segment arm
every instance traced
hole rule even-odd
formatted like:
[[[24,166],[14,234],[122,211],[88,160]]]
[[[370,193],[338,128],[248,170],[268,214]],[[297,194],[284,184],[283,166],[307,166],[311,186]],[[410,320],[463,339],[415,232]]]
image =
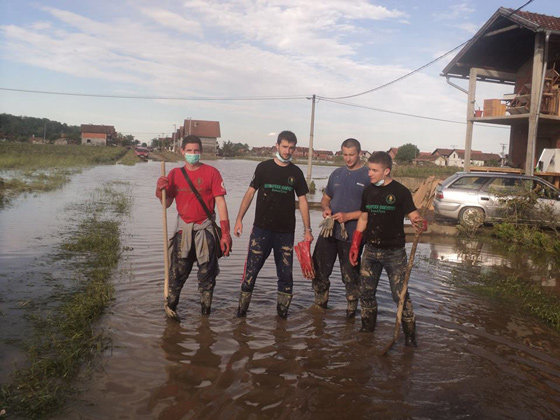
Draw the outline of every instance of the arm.
[[[238,238],[241,234],[243,229],[242,221],[251,203],[254,196],[256,190],[252,187],[249,187],[243,198],[239,209],[234,228],[234,233]]]
[[[339,222],[340,223],[344,223],[348,221],[353,220],[359,219],[359,216],[360,218],[362,212],[358,209],[357,211],[345,213],[343,212],[339,212],[333,215],[333,219]]]
[[[304,236],[306,241],[312,242],[314,238],[311,232],[310,224],[310,220],[309,209],[307,199],[305,195],[303,195],[298,197],[300,211],[304,226],[305,232]]]
[[[321,200],[321,207],[323,211],[323,218],[325,218],[331,215],[332,215],[332,210],[330,206],[331,201],[331,197],[329,197],[325,192]]]
[[[366,229],[368,216],[368,213],[364,212],[360,212],[360,215],[358,219],[356,230],[362,232]]]

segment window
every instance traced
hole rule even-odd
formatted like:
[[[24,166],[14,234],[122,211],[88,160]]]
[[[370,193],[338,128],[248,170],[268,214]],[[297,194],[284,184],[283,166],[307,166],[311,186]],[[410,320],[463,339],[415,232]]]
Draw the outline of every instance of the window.
[[[465,176],[458,179],[451,185],[448,187],[450,188],[478,190],[487,180],[488,178],[478,176],[474,175],[475,176]]]

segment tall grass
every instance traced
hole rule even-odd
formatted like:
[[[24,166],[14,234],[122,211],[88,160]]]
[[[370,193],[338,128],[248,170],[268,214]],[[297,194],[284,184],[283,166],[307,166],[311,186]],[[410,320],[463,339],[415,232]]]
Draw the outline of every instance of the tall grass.
[[[59,145],[0,142],[0,169],[39,169],[59,167],[81,167],[94,165],[115,163],[129,151],[122,147],[91,147],[75,145]]]
[[[107,185],[97,191],[89,202],[83,204],[75,210],[90,216],[73,228],[61,246],[59,258],[68,261],[76,274],[76,291],[58,297],[62,303],[50,312],[30,314],[36,331],[33,337],[27,344],[27,365],[14,372],[8,385],[2,387],[0,394],[0,410],[4,410],[8,416],[17,415],[26,418],[45,418],[61,410],[68,398],[76,393],[73,382],[86,363],[90,362],[110,344],[107,337],[96,329],[95,324],[113,297],[113,287],[109,280],[121,254],[119,219],[128,213],[131,205],[130,196],[111,185]]]

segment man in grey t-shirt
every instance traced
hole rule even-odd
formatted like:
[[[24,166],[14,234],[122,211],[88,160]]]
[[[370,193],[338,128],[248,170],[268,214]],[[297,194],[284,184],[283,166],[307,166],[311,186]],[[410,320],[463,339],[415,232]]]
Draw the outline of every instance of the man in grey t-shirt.
[[[313,258],[316,274],[312,282],[315,293],[315,305],[326,309],[328,303],[330,283],[329,279],[338,255],[343,284],[346,288],[347,308],[346,316],[352,319],[356,313],[359,296],[359,266],[352,266],[349,261],[349,252],[353,233],[356,227],[357,220],[361,214],[360,207],[363,189],[370,184],[367,167],[363,166],[360,160],[361,144],[355,139],[350,138],[344,141],[341,146],[341,150],[346,166],[337,169],[331,174],[321,202],[321,206],[323,210],[323,218],[332,217],[334,221],[333,235],[328,237],[320,236],[314,249]],[[347,230],[347,235],[343,235],[341,222]]]

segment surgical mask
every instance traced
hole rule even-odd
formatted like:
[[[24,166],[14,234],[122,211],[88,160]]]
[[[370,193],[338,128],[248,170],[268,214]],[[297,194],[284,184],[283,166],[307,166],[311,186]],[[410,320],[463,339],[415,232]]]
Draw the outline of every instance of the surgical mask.
[[[382,186],[384,184],[385,180],[385,178],[382,179],[374,184],[376,186]]]
[[[191,164],[195,164],[199,162],[200,158],[200,154],[185,154],[184,156],[187,163]]]
[[[281,162],[286,163],[290,162],[292,159],[291,155],[289,159],[286,159],[282,158],[278,151],[276,153],[276,158],[281,161]]]

